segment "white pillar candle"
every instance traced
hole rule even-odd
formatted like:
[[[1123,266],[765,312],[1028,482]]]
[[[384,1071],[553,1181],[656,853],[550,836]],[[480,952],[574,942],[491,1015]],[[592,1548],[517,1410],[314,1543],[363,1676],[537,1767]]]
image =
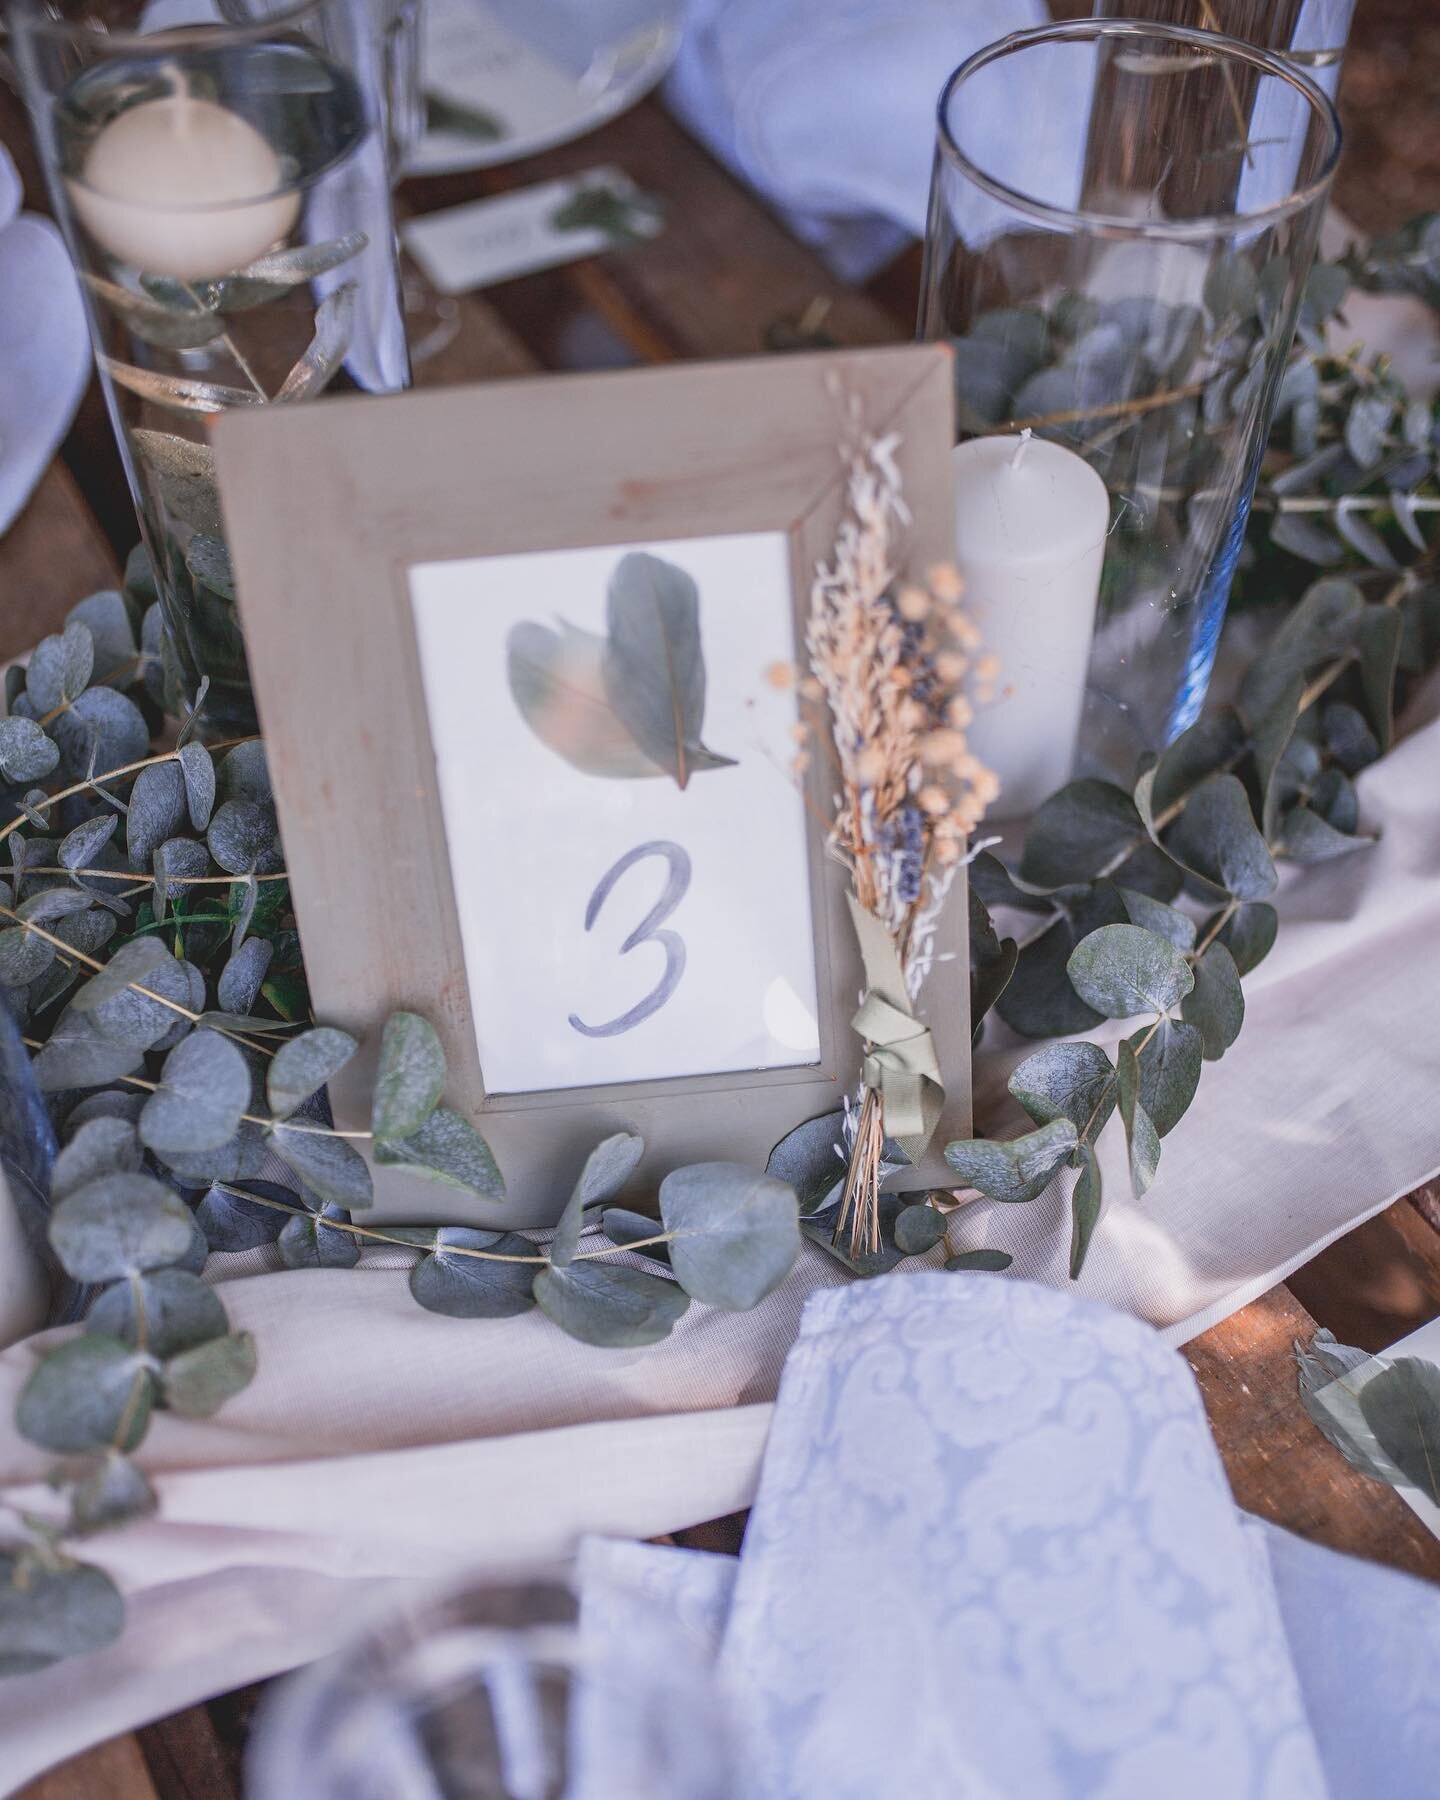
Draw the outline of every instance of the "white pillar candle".
[[[298,192],[284,189],[280,160],[269,142],[240,115],[214,102],[179,93],[131,106],[103,127],[90,146],[78,178],[68,184],[78,218],[104,249],[144,272],[188,281],[221,275],[244,267],[291,231],[301,206]]]
[[[1109,519],[1109,498],[1102,479],[1073,451],[1026,435],[972,439],[954,448],[957,564],[965,583],[965,605],[982,637],[982,650],[998,658],[997,698],[980,709],[968,733],[971,750],[996,774],[1002,789],[991,814],[1002,819],[1025,816],[1069,778],[1075,755]]]

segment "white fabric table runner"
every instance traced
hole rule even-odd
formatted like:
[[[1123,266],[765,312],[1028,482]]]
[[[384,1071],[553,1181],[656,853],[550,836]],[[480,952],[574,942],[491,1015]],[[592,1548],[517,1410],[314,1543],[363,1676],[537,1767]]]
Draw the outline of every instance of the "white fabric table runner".
[[[843,1278],[831,1260],[811,1249],[781,1290],[753,1315],[723,1315],[694,1305],[668,1343],[637,1352],[592,1351],[567,1339],[540,1316],[472,1324],[425,1313],[411,1300],[395,1256],[371,1253],[356,1271],[266,1272],[226,1283],[233,1324],[256,1333],[260,1366],[255,1382],[208,1423],[158,1417],[142,1453],[162,1497],[159,1518],[95,1540],[88,1551],[130,1595],[130,1627],[117,1646],[86,1660],[0,1684],[0,1778],[14,1786],[83,1745],[315,1655],[339,1639],[348,1623],[347,1593],[364,1599],[375,1582],[473,1565],[502,1567],[562,1557],[586,1531],[644,1537],[728,1513],[750,1502],[776,1383],[806,1294]],[[1133,1204],[1112,1147],[1106,1162],[1108,1200],[1079,1291],[1145,1317],[1178,1345],[1265,1291],[1335,1238],[1440,1170],[1440,909],[1440,723],[1427,724],[1359,778],[1363,824],[1380,842],[1285,883],[1277,948],[1247,982],[1247,1027],[1222,1064],[1207,1067],[1193,1110],[1166,1142],[1158,1182],[1143,1204]],[[997,1245],[1015,1253],[1015,1273],[1064,1284],[1069,1202],[1059,1188],[1028,1207],[967,1207],[951,1229],[957,1246]],[[29,1342],[0,1354],[0,1496],[38,1505],[49,1457],[14,1435],[13,1397],[34,1361]],[[12,1272],[0,1286],[7,1339],[34,1325],[35,1291]],[[994,1128],[1008,1058],[982,1058],[977,1074],[978,1115]],[[213,1258],[220,1277],[264,1265],[241,1258]]]

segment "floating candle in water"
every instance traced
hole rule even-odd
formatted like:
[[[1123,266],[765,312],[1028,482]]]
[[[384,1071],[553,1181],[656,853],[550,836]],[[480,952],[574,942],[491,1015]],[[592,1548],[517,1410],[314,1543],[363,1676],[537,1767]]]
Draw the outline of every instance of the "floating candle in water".
[[[99,131],[69,189],[77,216],[103,249],[145,273],[190,281],[239,270],[286,236],[299,216],[300,194],[286,189],[280,159],[268,141],[247,121],[225,106],[178,92],[167,97],[141,102],[120,113]]]
[[[1077,454],[1049,441],[1032,439],[1028,432],[1022,437],[986,437],[963,442],[953,451],[956,498],[957,564],[965,582],[965,604],[982,636],[984,650],[998,658],[1000,691],[994,704],[981,710],[968,733],[971,750],[997,775],[1002,791],[992,814],[1004,819],[1026,815],[1069,778],[1075,755],[1109,519],[1109,499],[1103,480]]]

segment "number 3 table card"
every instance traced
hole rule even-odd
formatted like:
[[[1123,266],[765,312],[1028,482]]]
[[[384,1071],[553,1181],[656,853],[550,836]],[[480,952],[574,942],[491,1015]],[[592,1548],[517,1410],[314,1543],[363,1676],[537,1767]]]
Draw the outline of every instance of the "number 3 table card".
[[[831,554],[846,502],[845,433],[891,438],[911,517],[904,553],[922,571],[951,554],[950,367],[943,349],[901,349],[522,382],[227,417],[216,433],[224,506],[239,573],[240,602],[317,1017],[365,1036],[391,1008],[409,1006],[436,1019],[456,1078],[450,1093],[495,1149],[510,1195],[478,1221],[527,1225],[553,1221],[584,1152],[602,1132],[633,1128],[648,1141],[638,1191],[684,1161],[763,1162],[789,1129],[855,1096],[863,1047],[849,1024],[865,985],[840,868],[825,848],[835,780],[819,755],[800,786],[793,771],[802,724],[795,682],[775,679],[802,659],[810,578]],[[923,1004],[949,1095],[935,1144],[968,1130],[968,970],[963,892],[949,900]],[[403,1214],[406,1178],[387,1175],[380,1200]],[[947,1179],[937,1150],[904,1186]]]

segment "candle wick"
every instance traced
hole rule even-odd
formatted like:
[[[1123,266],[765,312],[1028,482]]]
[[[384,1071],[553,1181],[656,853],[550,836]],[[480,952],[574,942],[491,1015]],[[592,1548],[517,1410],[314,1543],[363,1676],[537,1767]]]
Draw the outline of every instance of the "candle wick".
[[[1032,441],[1033,433],[1031,428],[1027,427],[1021,430],[1018,444],[1008,466],[1013,470],[1018,469]]]

